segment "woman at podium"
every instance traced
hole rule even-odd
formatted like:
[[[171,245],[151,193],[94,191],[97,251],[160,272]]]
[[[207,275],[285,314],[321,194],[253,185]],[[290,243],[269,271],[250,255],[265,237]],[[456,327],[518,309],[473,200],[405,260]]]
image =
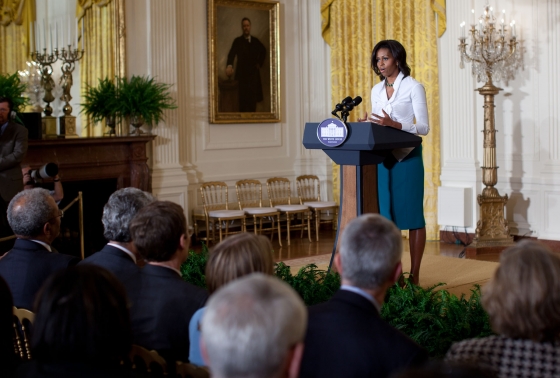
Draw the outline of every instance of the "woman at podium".
[[[429,128],[426,95],[423,85],[410,76],[410,69],[406,61],[406,49],[396,40],[382,40],[374,47],[371,57],[372,70],[383,80],[373,87],[371,93],[372,113],[364,115],[360,122],[369,121],[379,125],[391,127],[417,135],[428,135]],[[411,258],[411,281],[418,285],[420,265],[426,243],[426,232],[423,208],[424,186],[424,169],[422,157],[422,145],[415,148],[407,148],[395,149],[385,161],[378,165],[378,195],[381,214],[392,221],[402,230],[409,230],[409,242]]]

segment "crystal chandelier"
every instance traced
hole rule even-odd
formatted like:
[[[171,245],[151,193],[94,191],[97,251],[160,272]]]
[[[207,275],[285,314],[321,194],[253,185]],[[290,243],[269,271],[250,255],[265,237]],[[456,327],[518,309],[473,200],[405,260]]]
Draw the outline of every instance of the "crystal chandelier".
[[[472,62],[472,74],[476,77],[478,82],[487,82],[489,79],[498,82],[505,81],[506,83],[514,78],[514,73],[521,65],[521,55],[516,36],[515,20],[512,20],[507,28],[505,22],[505,8],[502,12],[498,22],[494,14],[494,9],[487,4],[484,6],[484,12],[476,22],[474,8],[472,11],[472,23],[469,30],[470,40],[470,45],[466,43],[467,39],[465,35],[465,22],[460,23],[461,33],[459,48],[461,55],[460,68],[463,69],[465,62]]]

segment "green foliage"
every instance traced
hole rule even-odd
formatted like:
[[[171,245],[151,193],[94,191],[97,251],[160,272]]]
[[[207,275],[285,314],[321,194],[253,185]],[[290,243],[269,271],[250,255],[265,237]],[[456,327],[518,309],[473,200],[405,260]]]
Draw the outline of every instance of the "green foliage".
[[[381,313],[382,318],[414,340],[428,351],[431,357],[442,358],[453,342],[476,337],[484,337],[492,334],[488,316],[482,307],[480,300],[481,293],[478,284],[472,290],[468,300],[463,293],[460,298],[444,290],[434,290],[444,283],[425,289],[411,284],[409,280],[405,279],[406,286],[402,288],[395,285],[388,290]]]
[[[409,280],[405,279],[406,286],[402,288],[396,284],[388,290],[381,312],[381,317],[410,337],[427,350],[431,357],[439,358],[443,357],[453,342],[476,337],[484,337],[492,334],[488,316],[482,307],[480,300],[481,295],[480,288],[477,284],[467,299],[465,295],[458,297],[445,290],[436,290],[442,283],[426,289],[412,284]],[[278,262],[275,268],[275,275],[286,282],[297,291],[307,306],[327,301],[340,287],[340,276],[336,273],[331,273],[318,269],[316,265],[310,264],[303,267],[294,276],[286,263]],[[200,287],[205,287],[205,266],[208,259],[208,249],[204,244],[202,253],[190,252],[190,256],[180,269],[185,280]]]
[[[11,75],[7,74],[0,74],[0,97],[4,97],[8,98],[12,101],[13,105],[13,110],[17,112],[22,112],[27,104],[29,104],[29,99],[23,96],[26,90],[26,84],[22,83],[17,72]]]
[[[115,116],[118,111],[118,97],[117,88],[114,82],[107,77],[103,79],[99,79],[99,83],[97,87],[90,86],[88,85],[83,96],[85,102],[81,104],[82,110],[86,115],[91,116],[94,122],[99,122],[104,118],[108,116]]]
[[[208,248],[204,243],[203,245],[201,253],[197,253],[192,250],[189,251],[189,256],[184,264],[183,263],[180,269],[183,279],[188,282],[199,287],[206,288],[205,275],[205,269],[208,258]]]
[[[289,284],[302,298],[305,304],[308,306],[324,302],[330,299],[335,292],[340,288],[340,277],[338,273],[327,273],[327,271],[318,269],[315,264],[309,264],[304,266],[298,271],[296,275],[292,275],[290,268],[282,262],[276,263],[275,272],[276,276]]]
[[[171,84],[159,83],[152,78],[141,76],[133,76],[129,79],[122,77],[119,81],[119,109],[118,111],[121,116],[141,116],[148,125],[158,124],[163,119],[164,115],[163,111],[167,109],[173,109],[177,108],[175,101],[171,96],[169,91],[172,86]]]

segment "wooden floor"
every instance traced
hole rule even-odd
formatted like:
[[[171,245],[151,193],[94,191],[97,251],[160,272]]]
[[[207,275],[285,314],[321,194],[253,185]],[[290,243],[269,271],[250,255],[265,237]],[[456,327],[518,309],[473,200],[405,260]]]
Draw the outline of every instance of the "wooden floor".
[[[275,262],[306,258],[310,258],[311,262],[313,256],[323,255],[332,253],[335,236],[335,232],[331,230],[321,230],[319,243],[315,241],[314,235],[312,235],[312,242],[309,242],[305,233],[301,240],[299,231],[291,234],[291,246],[287,245],[286,237],[284,233],[282,242],[283,246],[280,246],[276,237],[272,241]],[[460,258],[464,257],[465,246],[437,241],[426,241],[425,255],[437,255]],[[499,262],[499,254],[489,254],[477,256],[477,260]],[[409,251],[408,240],[403,240],[404,253],[408,255]],[[200,244],[195,244],[193,249],[200,250]]]

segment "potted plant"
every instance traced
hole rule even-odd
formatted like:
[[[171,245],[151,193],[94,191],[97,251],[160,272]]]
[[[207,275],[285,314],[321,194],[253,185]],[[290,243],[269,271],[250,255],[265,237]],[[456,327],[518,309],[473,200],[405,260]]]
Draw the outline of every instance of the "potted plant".
[[[23,96],[26,90],[26,84],[21,82],[19,75],[15,73],[11,75],[7,74],[0,74],[0,97],[8,98],[12,101],[13,105],[13,109],[16,113],[23,112],[25,106],[29,104],[29,99]],[[19,118],[18,122],[23,124]]]
[[[109,135],[115,135],[115,127],[116,117],[118,113],[118,95],[117,88],[114,82],[108,78],[99,79],[99,84],[95,87],[88,85],[83,96],[85,102],[81,104],[82,108],[81,112],[82,112],[91,117],[94,122],[100,122],[105,119],[106,126],[110,128]]]
[[[132,126],[136,129],[134,135],[140,135],[140,127],[145,123],[148,125],[157,125],[160,121],[164,119],[164,110],[176,108],[175,100],[171,97],[170,92],[171,84],[160,83],[151,78],[143,76],[133,76],[129,79],[125,78],[121,78],[119,82],[119,114],[124,117],[128,117]]]

